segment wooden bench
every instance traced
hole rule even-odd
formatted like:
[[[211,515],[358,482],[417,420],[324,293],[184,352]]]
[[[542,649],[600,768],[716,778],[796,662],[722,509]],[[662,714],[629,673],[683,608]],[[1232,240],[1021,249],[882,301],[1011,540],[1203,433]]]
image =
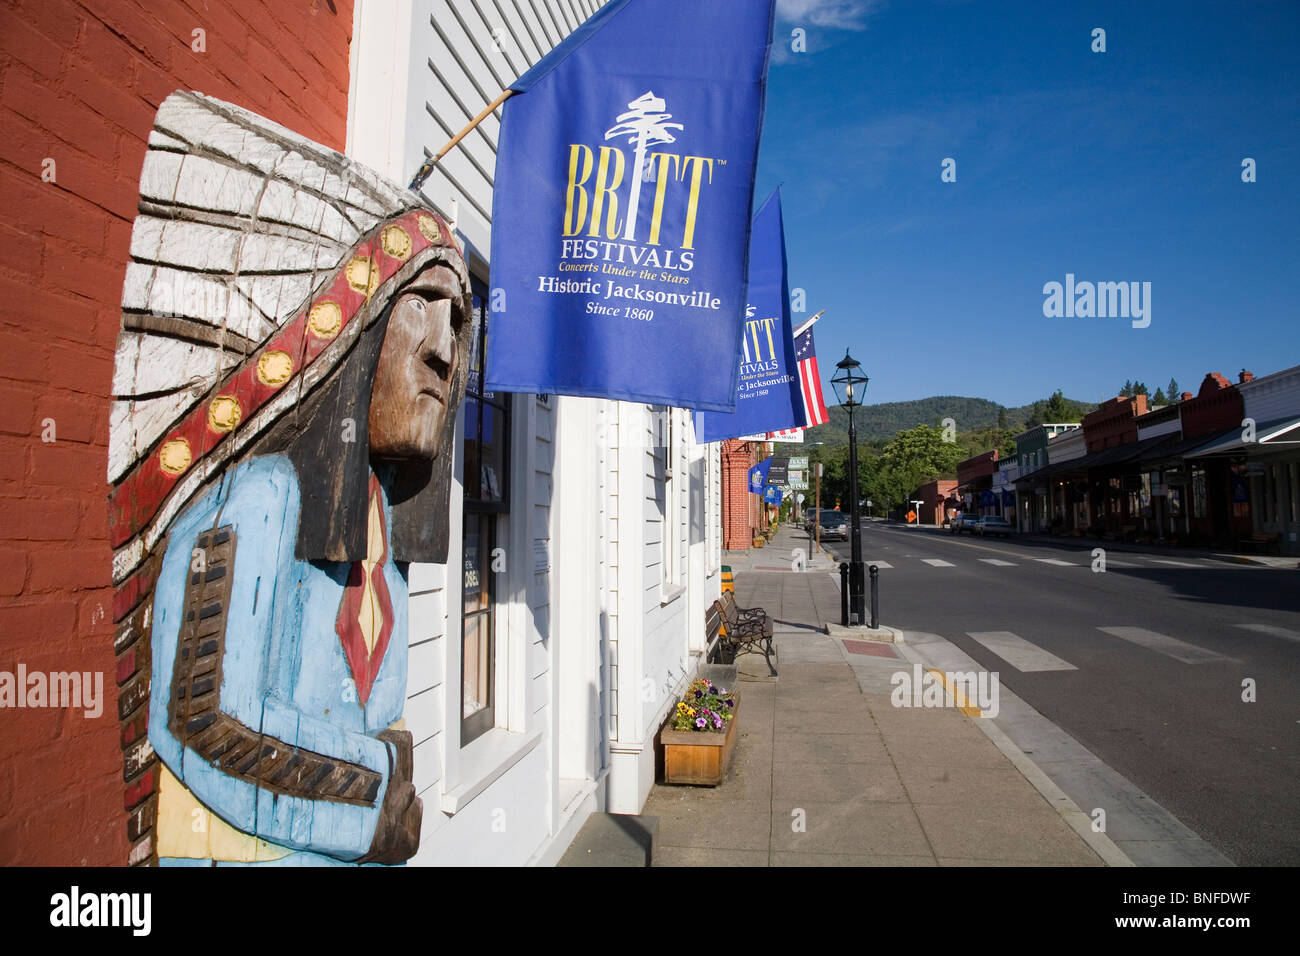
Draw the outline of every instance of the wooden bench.
[[[705,660],[711,662],[717,659],[724,628],[719,601],[713,601],[706,612],[706,647]]]
[[[761,608],[740,608],[736,605],[733,592],[724,592],[719,600],[714,602],[726,632],[718,641],[718,652],[722,663],[734,663],[736,656],[747,653],[763,653],[772,675],[777,677],[777,672],[770,659],[775,650],[772,645],[773,627],[771,617]]]
[[[1281,551],[1281,535],[1277,533],[1257,532],[1246,538],[1239,539],[1239,545],[1243,547],[1249,546],[1256,551],[1262,550],[1266,553],[1275,548],[1280,555]]]

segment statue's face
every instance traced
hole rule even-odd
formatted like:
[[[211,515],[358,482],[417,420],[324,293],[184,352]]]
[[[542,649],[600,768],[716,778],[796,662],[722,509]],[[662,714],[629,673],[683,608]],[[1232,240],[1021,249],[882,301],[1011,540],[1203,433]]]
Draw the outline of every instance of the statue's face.
[[[433,266],[422,273],[401,289],[390,317],[373,382],[369,415],[370,452],[378,457],[392,459],[431,459],[436,457],[443,429],[448,423],[454,400],[453,387],[459,362],[465,359],[458,354],[457,335],[469,317],[462,309],[465,291],[455,273],[445,266]]]

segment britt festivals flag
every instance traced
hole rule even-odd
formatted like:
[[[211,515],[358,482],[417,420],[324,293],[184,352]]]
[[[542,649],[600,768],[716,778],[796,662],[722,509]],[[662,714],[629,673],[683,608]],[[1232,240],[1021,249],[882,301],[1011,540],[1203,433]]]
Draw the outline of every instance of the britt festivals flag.
[[[748,470],[748,488],[751,493],[762,495],[768,483],[768,474],[773,460],[770,456]]]
[[[735,408],[740,318],[744,314],[747,244],[775,1],[611,0],[510,87],[517,94],[504,102],[496,165],[491,243],[492,331],[488,338],[487,389],[577,395],[723,411]]]
[[[778,189],[767,199],[754,218],[750,242],[748,299],[735,368],[739,375],[734,413],[696,412],[696,438],[701,443],[804,426],[805,416],[791,325],[780,195]],[[714,378],[726,378],[724,369],[714,369]]]

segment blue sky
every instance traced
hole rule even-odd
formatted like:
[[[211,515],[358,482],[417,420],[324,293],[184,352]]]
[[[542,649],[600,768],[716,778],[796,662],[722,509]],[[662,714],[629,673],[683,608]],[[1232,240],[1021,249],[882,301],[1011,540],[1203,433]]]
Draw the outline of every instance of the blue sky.
[[[1014,407],[1062,389],[1069,398],[1096,402],[1115,395],[1126,379],[1142,380],[1154,391],[1175,377],[1183,390],[1195,391],[1206,372],[1265,374],[1300,363],[1300,4],[1285,2],[1002,3],[943,0],[779,0],[755,202],[782,186],[790,285],[807,291],[808,314],[826,307],[815,338],[825,379],[848,346],[871,378],[868,402],[900,401],[944,394],[980,396]],[[1068,272],[1078,280],[1151,282],[1151,326],[1134,329],[1127,318],[1044,318],[1044,282],[1064,282]],[[941,162],[956,159],[956,183],[940,182]],[[1257,182],[1243,184],[1241,162],[1255,159]],[[1091,52],[1095,27],[1105,29],[1106,53]],[[805,30],[806,53],[790,50],[795,27]]]

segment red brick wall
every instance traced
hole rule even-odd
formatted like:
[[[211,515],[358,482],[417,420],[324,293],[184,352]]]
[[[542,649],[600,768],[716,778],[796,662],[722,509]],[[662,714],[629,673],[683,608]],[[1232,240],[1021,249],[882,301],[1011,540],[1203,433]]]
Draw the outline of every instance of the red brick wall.
[[[1098,409],[1083,418],[1082,422],[1087,450],[1090,453],[1125,444],[1136,442],[1138,438],[1137,417],[1147,414],[1147,395],[1138,395],[1132,398],[1118,396],[1101,404]]]
[[[997,448],[992,450],[969,458],[959,463],[957,467],[957,482],[963,486],[979,477],[991,476],[996,469],[999,453]]]
[[[344,147],[354,0],[0,0],[0,191],[6,214],[0,220],[0,671],[98,671],[104,673],[104,714],[92,721],[79,710],[0,708],[0,863],[120,865],[126,861],[123,755],[119,740],[105,496],[109,397],[122,284],[147,137],[160,101],[177,88],[197,90],[246,107],[340,151]],[[54,420],[54,442],[41,440],[45,419]],[[53,182],[41,180],[47,158],[53,161]],[[204,52],[196,52],[195,29],[203,29]]]
[[[766,525],[761,496],[750,493],[748,489],[748,470],[762,460],[763,443],[728,440],[723,442],[722,455],[723,467],[722,510],[723,532],[723,548],[727,550],[745,550],[751,548],[753,535]]]
[[[1185,437],[1194,437],[1241,426],[1244,414],[1243,399],[1236,386],[1219,373],[1209,373],[1204,378],[1196,396],[1185,400],[1180,406],[1182,433]]]

